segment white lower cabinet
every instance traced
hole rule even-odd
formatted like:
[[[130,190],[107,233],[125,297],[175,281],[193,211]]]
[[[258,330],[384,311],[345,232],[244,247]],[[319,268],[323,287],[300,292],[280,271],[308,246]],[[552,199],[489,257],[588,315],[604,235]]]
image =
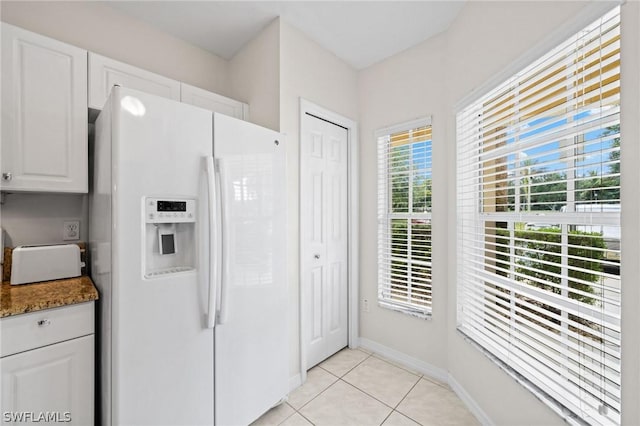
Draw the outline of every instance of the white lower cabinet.
[[[2,413],[1,425],[48,424],[90,425],[94,423],[94,333],[43,346],[33,343],[36,347],[0,358],[1,384],[0,404]],[[42,331],[49,329],[62,340],[77,332],[65,332],[68,328],[65,318],[67,309],[72,318],[78,319],[78,314],[85,314],[83,321],[88,320],[93,327],[93,301],[89,304],[77,305],[4,318],[0,322],[0,328],[7,327],[7,333],[11,335],[11,330],[22,329],[34,322]],[[35,342],[30,336],[25,336],[26,341]],[[61,324],[57,330],[55,324]]]

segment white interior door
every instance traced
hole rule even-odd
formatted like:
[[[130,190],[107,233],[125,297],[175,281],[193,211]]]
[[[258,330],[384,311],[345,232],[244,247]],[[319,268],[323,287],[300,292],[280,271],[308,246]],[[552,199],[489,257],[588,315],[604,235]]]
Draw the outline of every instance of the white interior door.
[[[302,282],[307,296],[303,308],[307,326],[306,337],[307,368],[312,367],[346,346],[348,341],[348,160],[347,129],[305,113],[301,147],[301,215],[300,219],[301,235],[301,268]]]

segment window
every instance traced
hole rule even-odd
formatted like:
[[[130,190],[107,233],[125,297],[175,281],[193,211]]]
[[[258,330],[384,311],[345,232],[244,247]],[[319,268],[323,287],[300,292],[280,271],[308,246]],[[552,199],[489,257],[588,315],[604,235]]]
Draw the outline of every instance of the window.
[[[377,131],[378,151],[378,295],[379,305],[425,318],[431,311],[431,226],[432,182],[431,129],[430,118]]]
[[[458,328],[550,405],[572,417],[591,424],[620,423],[621,384],[620,367],[621,345],[620,314],[621,301],[620,258],[620,21],[618,7],[458,113],[457,117],[457,166]]]

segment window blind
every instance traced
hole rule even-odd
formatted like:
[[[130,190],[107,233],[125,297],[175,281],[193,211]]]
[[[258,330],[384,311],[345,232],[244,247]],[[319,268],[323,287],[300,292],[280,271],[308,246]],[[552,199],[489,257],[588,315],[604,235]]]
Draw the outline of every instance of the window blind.
[[[621,377],[620,193],[620,19],[617,7],[457,114],[457,165],[458,329],[484,348],[552,405],[589,424],[616,424],[620,422]]]
[[[378,151],[378,299],[381,306],[424,317],[431,313],[431,231],[432,181],[431,128],[430,119],[425,119],[377,131]]]

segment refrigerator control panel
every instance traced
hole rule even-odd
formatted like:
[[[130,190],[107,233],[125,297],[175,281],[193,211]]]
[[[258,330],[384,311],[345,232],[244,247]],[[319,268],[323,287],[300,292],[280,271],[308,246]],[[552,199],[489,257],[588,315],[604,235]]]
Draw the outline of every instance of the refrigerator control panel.
[[[144,199],[145,209],[145,217],[146,223],[188,223],[196,221],[196,203],[194,199],[153,198],[148,197]]]

